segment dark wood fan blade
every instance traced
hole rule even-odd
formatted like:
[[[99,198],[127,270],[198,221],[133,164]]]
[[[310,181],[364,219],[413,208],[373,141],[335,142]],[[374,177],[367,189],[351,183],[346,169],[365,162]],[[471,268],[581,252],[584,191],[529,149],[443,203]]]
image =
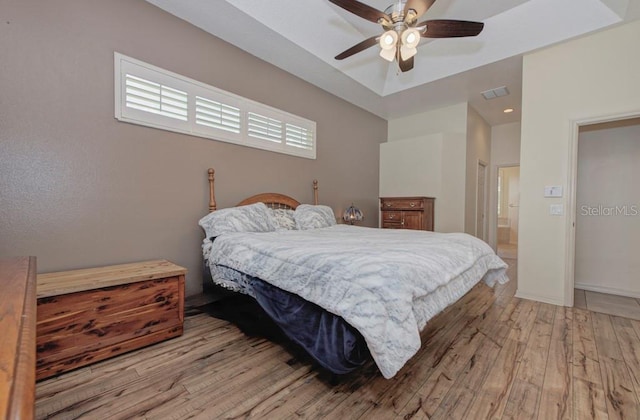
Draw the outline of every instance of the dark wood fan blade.
[[[478,35],[483,29],[485,23],[479,22],[452,20],[438,19],[440,20],[430,20],[417,24],[416,27],[420,27],[426,25],[426,31],[422,33],[422,37],[431,38],[469,37]]]
[[[328,0],[332,3],[348,11],[374,23],[378,23],[380,19],[390,22],[392,20],[385,13],[365,4],[362,3],[355,0]]]
[[[336,60],[341,60],[348,57],[360,52],[377,44],[378,43],[377,36],[374,36],[363,41],[346,50],[335,57]]]
[[[404,15],[407,16],[408,11],[411,9],[415,10],[416,14],[416,19],[423,15],[433,4],[436,0],[407,0],[405,6]]]
[[[402,60],[398,54],[399,63],[399,67],[402,72],[406,72],[414,68],[414,57],[412,57],[407,60]]]

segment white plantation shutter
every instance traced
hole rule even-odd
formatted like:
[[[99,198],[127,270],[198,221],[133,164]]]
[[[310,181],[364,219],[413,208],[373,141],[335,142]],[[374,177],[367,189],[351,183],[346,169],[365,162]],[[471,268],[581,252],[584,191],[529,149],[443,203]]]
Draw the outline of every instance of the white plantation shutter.
[[[187,121],[187,112],[188,96],[186,92],[156,83],[127,73],[125,77],[126,106],[132,108],[184,121]]]
[[[196,97],[196,124],[203,125],[212,128],[239,134],[241,130],[241,112],[239,108],[197,96]]]
[[[121,121],[252,147],[308,158],[316,159],[316,126],[315,122],[219,89],[126,56],[114,52],[115,72],[115,117]]]
[[[313,150],[314,142],[313,134],[312,130],[292,124],[288,123],[287,122],[285,130],[285,141],[286,145],[306,150]]]
[[[193,96],[193,110],[194,120],[192,128],[192,134],[202,137],[239,144],[243,144],[243,129],[246,116],[242,109],[243,105],[242,99],[223,91],[221,91],[209,86],[204,85],[202,86],[194,86],[192,90]]]
[[[248,136],[255,138],[278,143],[282,143],[282,121],[252,112],[248,112]]]

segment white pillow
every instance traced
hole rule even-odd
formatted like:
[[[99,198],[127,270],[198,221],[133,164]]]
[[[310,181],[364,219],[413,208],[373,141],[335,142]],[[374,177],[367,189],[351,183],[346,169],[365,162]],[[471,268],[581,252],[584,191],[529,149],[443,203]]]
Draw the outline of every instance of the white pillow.
[[[207,238],[216,237],[224,233],[245,232],[271,232],[276,230],[268,208],[263,202],[249,205],[218,210],[211,213],[200,219],[199,224],[205,231]]]
[[[272,217],[273,223],[277,231],[278,230],[296,230],[296,225],[294,217],[294,210],[286,209],[269,209]]]
[[[297,229],[301,230],[305,230],[328,227],[336,225],[335,215],[330,207],[323,205],[314,205],[300,204],[294,212],[294,217]]]

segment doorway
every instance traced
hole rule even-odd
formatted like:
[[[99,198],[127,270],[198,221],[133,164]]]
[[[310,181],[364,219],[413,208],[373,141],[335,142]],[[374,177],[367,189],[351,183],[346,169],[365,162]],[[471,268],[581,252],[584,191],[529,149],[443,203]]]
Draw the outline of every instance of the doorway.
[[[640,288],[637,281],[637,273],[640,269],[640,262],[637,258],[637,250],[640,246],[640,208],[638,204],[640,185],[636,181],[640,172],[637,168],[637,163],[640,158],[640,117],[603,123],[580,126],[578,137],[576,189],[574,276],[574,306],[599,312],[636,319],[640,319]]]
[[[497,253],[501,258],[512,259],[517,259],[518,237],[519,210],[520,194],[520,168],[518,164],[511,166],[504,166],[498,167],[497,206]]]

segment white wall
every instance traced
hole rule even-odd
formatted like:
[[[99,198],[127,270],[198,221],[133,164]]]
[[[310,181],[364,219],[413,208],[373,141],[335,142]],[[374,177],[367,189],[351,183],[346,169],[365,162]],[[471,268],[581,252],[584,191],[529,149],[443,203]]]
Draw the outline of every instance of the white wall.
[[[455,105],[388,121],[388,142],[380,145],[380,196],[426,196],[435,197],[435,230],[441,232],[461,232],[465,230],[465,186],[468,106],[465,102]]]
[[[573,305],[573,280],[569,278],[574,264],[570,257],[570,229],[573,217],[549,215],[549,205],[553,203],[568,205],[572,191],[568,191],[571,168],[572,140],[576,121],[626,114],[640,114],[640,49],[637,44],[640,37],[640,21],[631,23],[562,44],[525,56],[523,63],[523,93],[522,116],[520,228],[517,296],[558,304]],[[566,188],[563,198],[543,198],[544,185],[561,185]]]
[[[640,118],[612,124],[592,126],[580,133],[578,145],[578,169],[576,202],[577,206],[576,227],[575,287],[583,289],[629,296],[640,297],[640,283],[637,278],[640,271],[640,260],[637,256],[640,245],[640,168]]]
[[[466,136],[462,134],[445,134],[442,158],[443,163],[442,170],[442,188],[440,198],[442,203],[436,203],[437,207],[440,211],[436,215],[441,221],[435,220],[438,232],[463,232],[465,221],[465,177],[463,176],[466,164],[465,159],[467,144]]]
[[[478,166],[480,161],[486,164],[488,169],[490,168],[491,150],[491,128],[488,124],[472,107],[468,106],[467,119],[466,123],[467,127],[466,176],[465,199],[466,203],[465,212],[465,232],[475,236],[478,228],[477,223]],[[485,187],[485,208],[481,210],[485,213],[484,229],[485,233],[484,238],[487,238],[486,231],[488,227],[487,219],[488,215],[489,189]],[[489,183],[489,171],[486,171],[486,182]]]
[[[435,223],[434,230],[440,232],[459,232],[464,230],[465,179],[462,175],[465,170],[465,159],[466,139],[464,135],[456,133],[439,133],[412,139],[399,140],[380,144],[380,196],[420,196],[435,197]]]
[[[419,191],[430,191],[435,198],[435,230],[445,232],[462,231],[472,234],[476,233],[477,166],[479,160],[490,164],[491,128],[477,112],[466,103],[456,105],[388,121],[388,142],[381,145],[380,195],[400,196],[401,191],[420,196]],[[439,171],[441,180],[438,188],[433,187],[437,182],[433,180],[424,180],[434,171]],[[411,151],[413,146],[417,147],[416,152]]]
[[[489,205],[489,228],[488,243],[496,250],[497,238],[497,187],[498,167],[509,165],[519,165],[520,161],[520,136],[521,124],[519,122],[493,126],[491,130],[491,157]]]
[[[430,111],[394,119],[388,121],[388,142],[425,136],[430,134],[447,133],[461,133],[466,134],[467,130],[467,103],[461,103],[455,105]]]
[[[380,175],[379,192],[381,197],[398,196],[417,196],[440,197],[441,186],[443,134],[436,134],[418,138],[401,140],[380,144]]]

